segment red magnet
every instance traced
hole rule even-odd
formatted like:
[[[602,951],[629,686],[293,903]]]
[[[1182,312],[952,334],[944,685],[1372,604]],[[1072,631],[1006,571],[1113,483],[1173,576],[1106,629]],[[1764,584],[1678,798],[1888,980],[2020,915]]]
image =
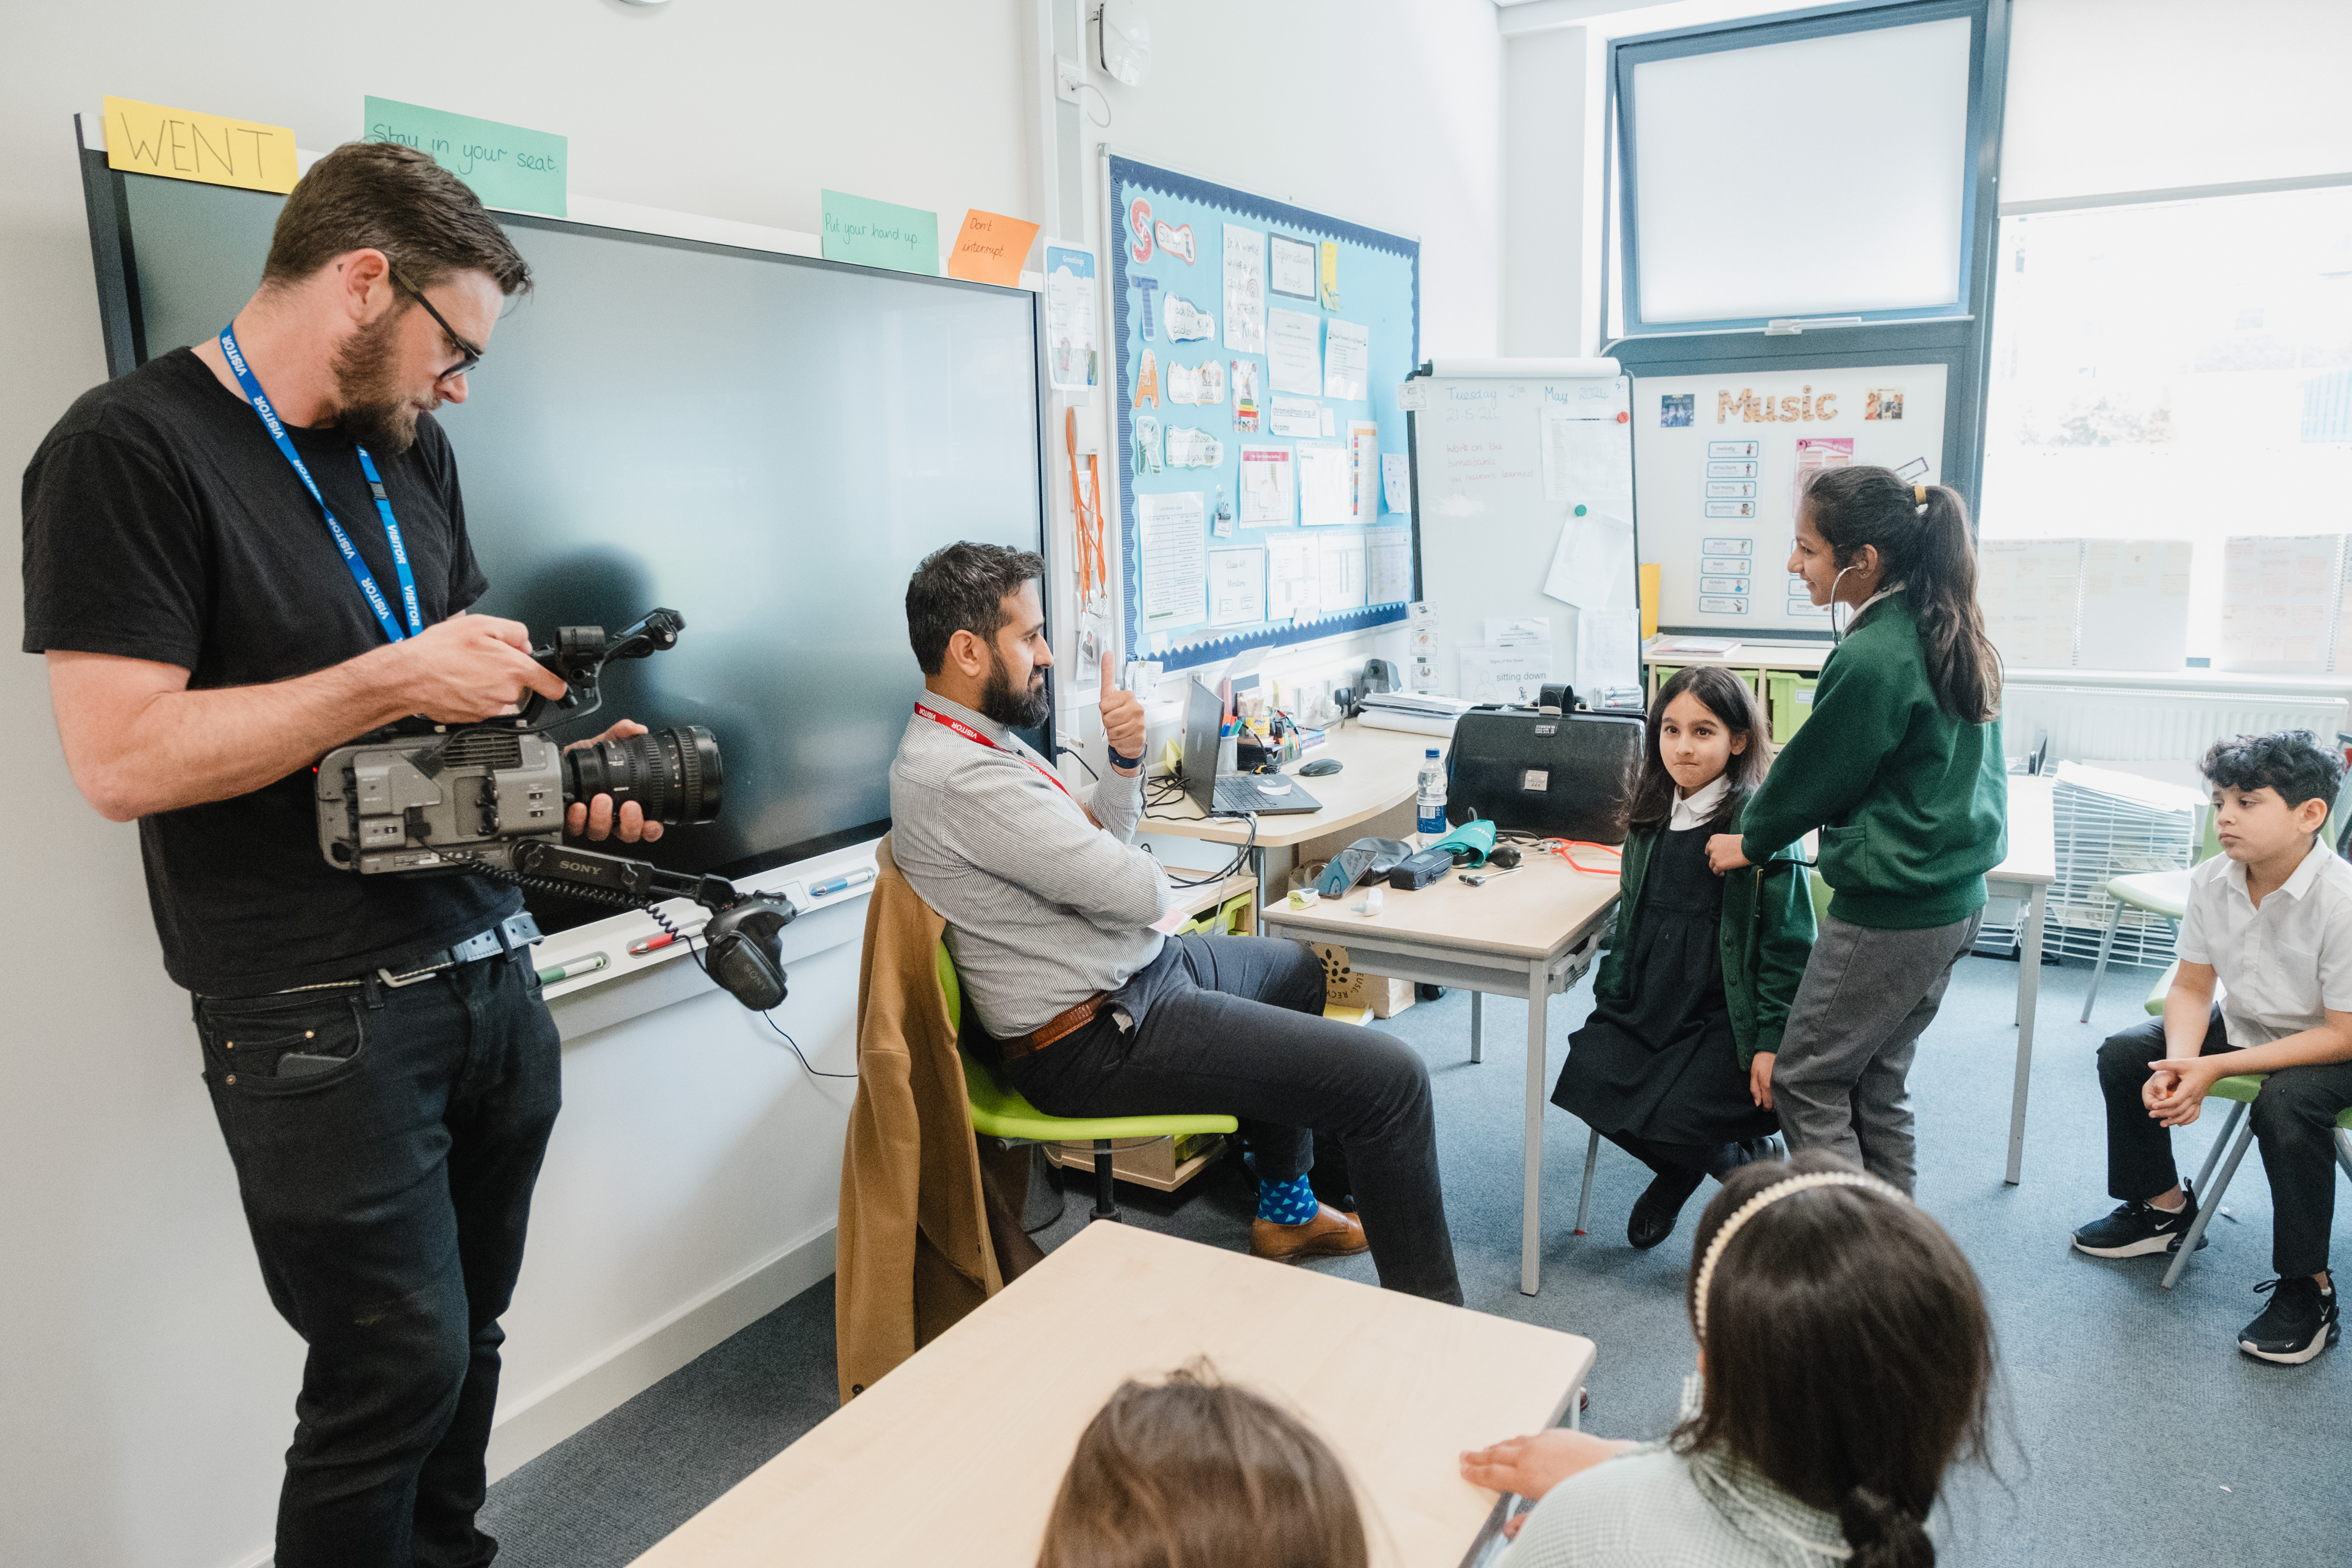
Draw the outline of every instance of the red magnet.
[[[1630,418],[1629,413],[1622,411],[1617,415],[1617,422],[1622,424],[1629,422]]]

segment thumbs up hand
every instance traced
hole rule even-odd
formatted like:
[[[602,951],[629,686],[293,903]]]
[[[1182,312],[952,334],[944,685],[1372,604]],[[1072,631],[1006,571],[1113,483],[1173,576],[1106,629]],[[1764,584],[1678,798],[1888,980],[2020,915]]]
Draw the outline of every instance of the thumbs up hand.
[[[1117,756],[1140,759],[1145,746],[1146,721],[1142,702],[1134,693],[1116,689],[1116,673],[1113,656],[1106,652],[1101,658],[1101,718],[1108,746]],[[1114,771],[1131,777],[1140,771],[1140,762],[1134,767],[1120,767],[1113,761]]]

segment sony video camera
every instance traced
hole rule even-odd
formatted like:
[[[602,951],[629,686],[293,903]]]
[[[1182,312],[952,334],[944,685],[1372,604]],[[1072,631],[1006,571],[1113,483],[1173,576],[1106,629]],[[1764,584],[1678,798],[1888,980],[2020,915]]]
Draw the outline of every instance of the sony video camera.
[[[412,719],[329,753],[318,766],[316,800],[320,848],[331,864],[364,874],[484,869],[520,871],[516,853],[525,844],[560,844],[567,805],[607,793],[615,805],[638,801],[646,820],[670,826],[713,821],[723,798],[723,770],[715,736],[703,726],[678,727],[567,752],[544,731],[593,713],[601,704],[598,674],[609,660],[644,658],[674,646],[685,622],[676,611],[656,609],[608,642],[603,627],[562,627],[552,647],[532,649],[532,658],[568,683],[563,698],[551,700],[534,693],[514,716],[457,727]]]
[[[650,908],[664,897],[691,898],[711,912],[704,930],[710,975],[747,1005],[764,1012],[785,998],[779,932],[794,914],[788,901],[772,895],[741,893],[722,877],[669,872],[647,862],[562,843],[567,805],[607,794],[614,807],[637,801],[646,821],[674,826],[714,821],[723,799],[723,769],[715,735],[702,726],[684,726],[566,750],[543,731],[591,715],[601,706],[598,674],[610,660],[644,658],[674,646],[686,623],[676,611],[658,607],[612,639],[598,626],[560,627],[553,646],[531,649],[534,659],[567,682],[564,697],[551,700],[533,692],[517,714],[466,726],[407,720],[329,753],[317,766],[316,810],[320,851],[331,865],[364,875],[472,873],[625,908]]]

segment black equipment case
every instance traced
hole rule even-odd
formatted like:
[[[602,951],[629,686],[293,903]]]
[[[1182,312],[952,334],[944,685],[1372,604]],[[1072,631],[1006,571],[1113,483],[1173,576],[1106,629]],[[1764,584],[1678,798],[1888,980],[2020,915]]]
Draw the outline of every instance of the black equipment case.
[[[1461,714],[1448,756],[1447,817],[1454,825],[1476,816],[1493,820],[1500,831],[1523,831],[1617,846],[1625,838],[1623,818],[1641,764],[1647,721],[1639,716],[1582,712],[1550,712],[1521,708],[1479,709]]]

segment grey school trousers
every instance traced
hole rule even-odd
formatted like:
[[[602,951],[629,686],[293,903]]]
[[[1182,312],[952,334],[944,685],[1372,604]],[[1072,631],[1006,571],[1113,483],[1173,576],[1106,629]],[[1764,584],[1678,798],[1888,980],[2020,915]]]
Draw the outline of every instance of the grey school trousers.
[[[1918,1038],[1938,1009],[1954,966],[1974,943],[1981,910],[1958,922],[1919,930],[1876,930],[1825,916],[1790,1014],[1772,1074],[1773,1100],[1790,1151],[1818,1148],[1842,1156],[1909,1194],[1916,1184],[1914,1116],[1906,1079]]]

